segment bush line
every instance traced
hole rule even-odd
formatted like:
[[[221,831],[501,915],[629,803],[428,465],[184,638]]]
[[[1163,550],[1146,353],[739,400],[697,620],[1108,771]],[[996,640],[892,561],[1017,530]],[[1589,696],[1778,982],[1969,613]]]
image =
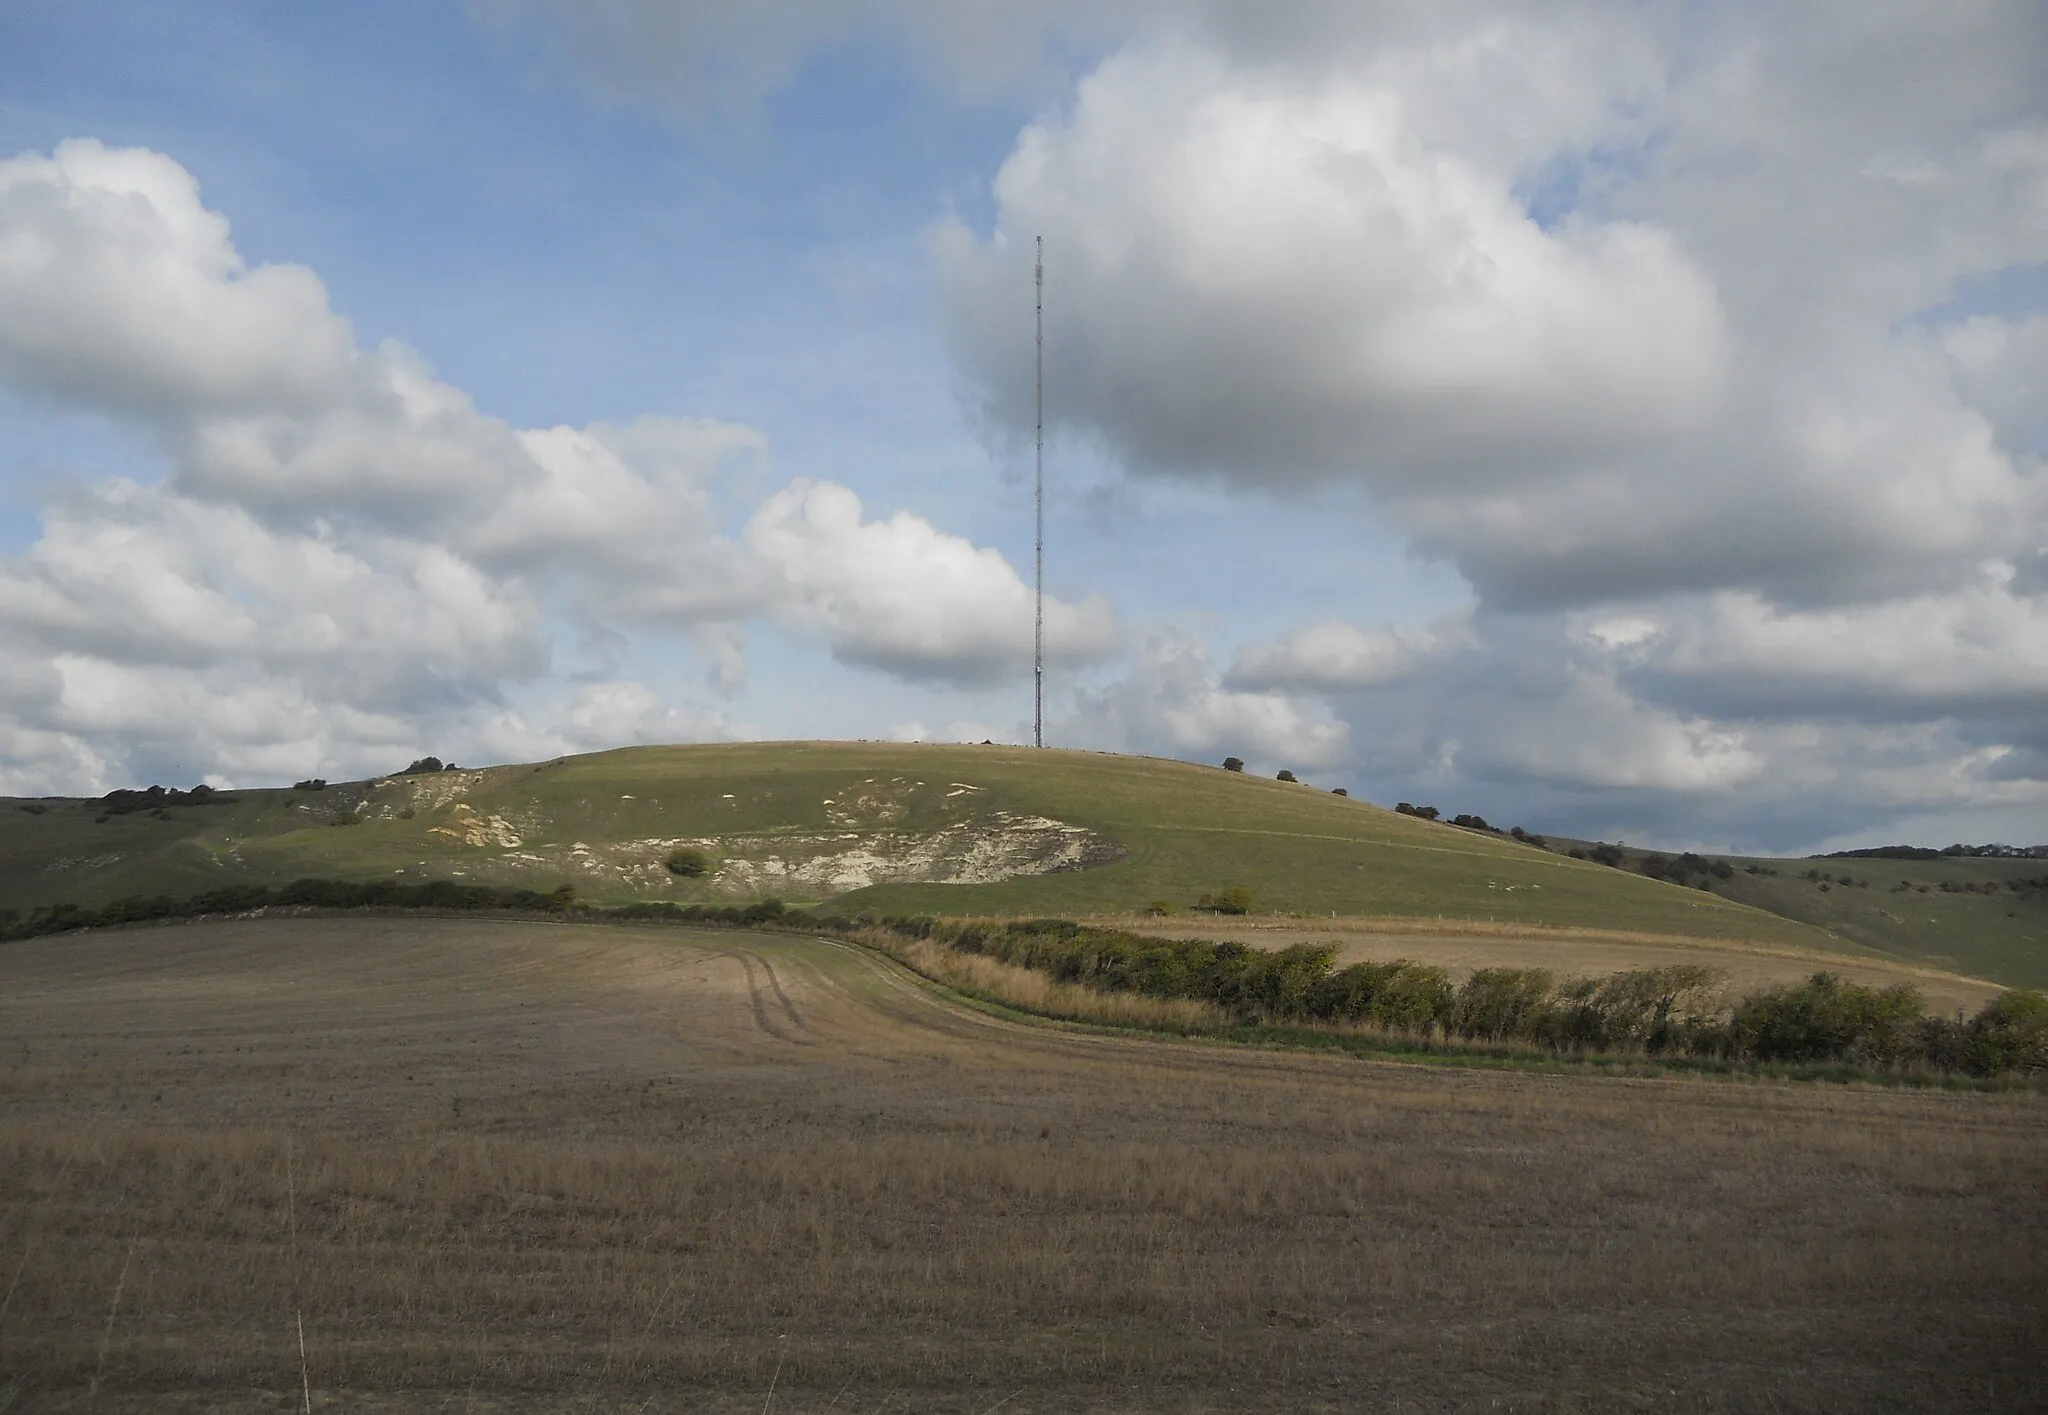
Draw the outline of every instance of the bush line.
[[[13,911],[0,911],[0,943],[96,927],[246,913],[269,908],[378,909],[534,913],[620,920],[755,925],[775,921],[790,911],[773,898],[742,907],[680,906],[665,902],[596,907],[579,904],[573,886],[565,884],[550,892],[437,880],[413,884],[379,881],[363,883],[321,878],[305,878],[277,888],[256,884],[230,886],[181,899],[166,895],[127,897],[94,910],[71,904],[44,905],[24,917]]]
[[[1673,966],[1561,981],[1547,969],[1481,968],[1459,985],[1443,969],[1405,961],[1334,966],[1336,947],[1310,943],[1270,951],[1231,941],[1163,939],[1051,919],[989,924],[921,918],[867,921],[890,932],[1039,971],[1057,980],[1100,990],[1206,1001],[1251,1027],[1369,1027],[1426,1042],[1517,1043],[1561,1055],[1603,1053],[1726,1063],[1831,1063],[1876,1070],[1926,1069],[1978,1076],[2048,1072],[2048,997],[2028,988],[2006,991],[1970,1018],[1929,1015],[1919,992],[1908,984],[1876,990],[1822,971],[1800,983],[1761,989],[1727,1007],[1717,993],[1723,975],[1709,968]]]

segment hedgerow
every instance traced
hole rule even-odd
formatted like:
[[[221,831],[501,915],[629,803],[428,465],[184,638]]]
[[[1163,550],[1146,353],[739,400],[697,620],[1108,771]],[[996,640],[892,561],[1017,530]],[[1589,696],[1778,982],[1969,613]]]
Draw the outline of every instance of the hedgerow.
[[[1927,1015],[1922,997],[1910,985],[1876,990],[1822,971],[1799,983],[1760,990],[1727,1007],[1718,996],[1722,975],[1709,968],[1678,966],[1633,970],[1598,979],[1559,979],[1544,969],[1485,968],[1455,985],[1443,969],[1406,961],[1356,963],[1337,969],[1334,946],[1310,944],[1269,951],[1230,941],[1156,938],[1051,919],[993,923],[919,919],[860,920],[863,924],[1039,971],[1061,982],[1214,1004],[1248,1024],[1362,1025],[1441,1039],[1531,1044],[1563,1053],[1627,1053],[1765,1063],[1838,1063],[1875,1069],[1922,1068],[1985,1075],[2048,1071],[2048,998],[2032,990],[2007,991],[1967,1021]]]

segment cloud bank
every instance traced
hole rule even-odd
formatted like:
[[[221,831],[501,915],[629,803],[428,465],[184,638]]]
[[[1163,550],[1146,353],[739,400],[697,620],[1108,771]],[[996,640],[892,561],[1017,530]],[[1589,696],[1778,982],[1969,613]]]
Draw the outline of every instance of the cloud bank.
[[[665,709],[630,681],[567,695],[545,723],[509,708],[508,693],[548,678],[562,616],[603,630],[644,629],[696,636],[734,681],[745,623],[765,620],[821,642],[844,661],[918,679],[975,684],[1022,673],[1031,661],[1027,590],[1007,561],[906,511],[874,521],[847,487],[799,482],[769,496],[731,533],[713,510],[713,489],[732,465],[765,466],[767,440],[749,428],[700,420],[647,417],[630,425],[517,429],[483,413],[405,346],[360,347],[314,273],[296,266],[247,266],[189,174],[167,155],[79,140],[0,164],[0,379],[21,393],[118,420],[145,433],[168,472],[158,483],[119,478],[82,486],[45,514],[40,539],[0,565],[2,790],[81,789],[183,765],[241,778],[378,769],[434,732],[515,754],[557,740],[603,746],[607,730],[633,737],[735,726],[715,713]],[[1048,604],[1051,651],[1058,662],[1085,662],[1114,650],[1118,629],[1106,600]]]
[[[2048,23],[2037,8],[1990,5],[1964,18],[1821,5],[1792,18],[1766,9],[1589,6],[1544,13],[1480,6],[1322,14],[1322,48],[1252,40],[1217,6],[1170,33],[1142,32],[1024,132],[994,182],[994,226],[942,222],[932,240],[952,350],[984,418],[1013,436],[1028,424],[1031,388],[1021,289],[1040,234],[1048,263],[1048,354],[1064,428],[1140,477],[1216,479],[1247,494],[1297,497],[1328,483],[1362,488],[1420,552],[1452,563],[1477,596],[1462,643],[1343,607],[1243,651],[1217,684],[1269,692],[1349,725],[1358,771],[1385,781],[1440,780],[1589,816],[1633,795],[1643,818],[1694,816],[1727,836],[1785,840],[1802,791],[1875,818],[1934,801],[2048,812],[2037,723],[2048,721],[2048,482],[2042,308],[1995,291],[2033,288],[2048,259]],[[1155,741],[1184,735],[1159,716]]]

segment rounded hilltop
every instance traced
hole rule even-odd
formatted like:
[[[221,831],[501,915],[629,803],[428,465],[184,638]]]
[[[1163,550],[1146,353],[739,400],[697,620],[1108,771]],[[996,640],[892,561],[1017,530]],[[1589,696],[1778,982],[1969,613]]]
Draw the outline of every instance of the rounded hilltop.
[[[441,878],[551,889],[567,882],[591,902],[737,900],[770,896],[850,912],[1022,915],[1187,912],[1226,896],[1255,914],[1398,916],[1810,943],[1817,932],[1717,895],[1585,861],[1523,841],[1404,814],[1305,783],[1163,758],[1007,746],[801,741],[641,746],[517,765],[403,772],[367,781],[232,792],[229,800],[109,815],[90,801],[43,801],[40,814],[0,811],[0,907],[101,902],[134,893],[189,893],[243,880]],[[682,852],[700,863],[684,872],[668,865]]]

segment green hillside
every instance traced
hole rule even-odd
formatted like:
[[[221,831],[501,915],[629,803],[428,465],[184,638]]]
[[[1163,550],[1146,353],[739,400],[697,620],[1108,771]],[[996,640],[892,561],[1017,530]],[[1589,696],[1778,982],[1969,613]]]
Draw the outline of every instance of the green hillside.
[[[1717,894],[1816,927],[1874,951],[2012,985],[2048,987],[2048,859],[1948,856],[1935,859],[1851,858],[1786,859],[1707,856],[1705,860],[1727,865],[1727,877],[1705,877]],[[1632,849],[1620,852],[1620,869],[1640,873],[1648,861],[1660,873],[1672,874],[1673,857]],[[1580,846],[1582,842],[1550,841],[1558,849]],[[1688,883],[1702,879],[1698,871],[1685,871]]]
[[[399,776],[314,790],[267,790],[112,814],[101,801],[0,803],[0,910],[67,901],[90,905],[137,893],[188,894],[240,881],[278,883],[307,875],[415,880],[446,877],[547,888],[571,882],[585,900],[723,900],[760,896],[894,912],[1076,914],[1138,910],[1158,900],[1185,911],[1207,892],[1246,887],[1258,912],[1421,916],[1625,930],[1842,948],[1822,931],[1727,898],[1484,834],[1408,817],[1319,790],[1168,760],[998,747],[839,743],[770,743],[634,748],[531,765]],[[677,848],[703,851],[711,868],[694,880],[671,873],[662,861]]]

